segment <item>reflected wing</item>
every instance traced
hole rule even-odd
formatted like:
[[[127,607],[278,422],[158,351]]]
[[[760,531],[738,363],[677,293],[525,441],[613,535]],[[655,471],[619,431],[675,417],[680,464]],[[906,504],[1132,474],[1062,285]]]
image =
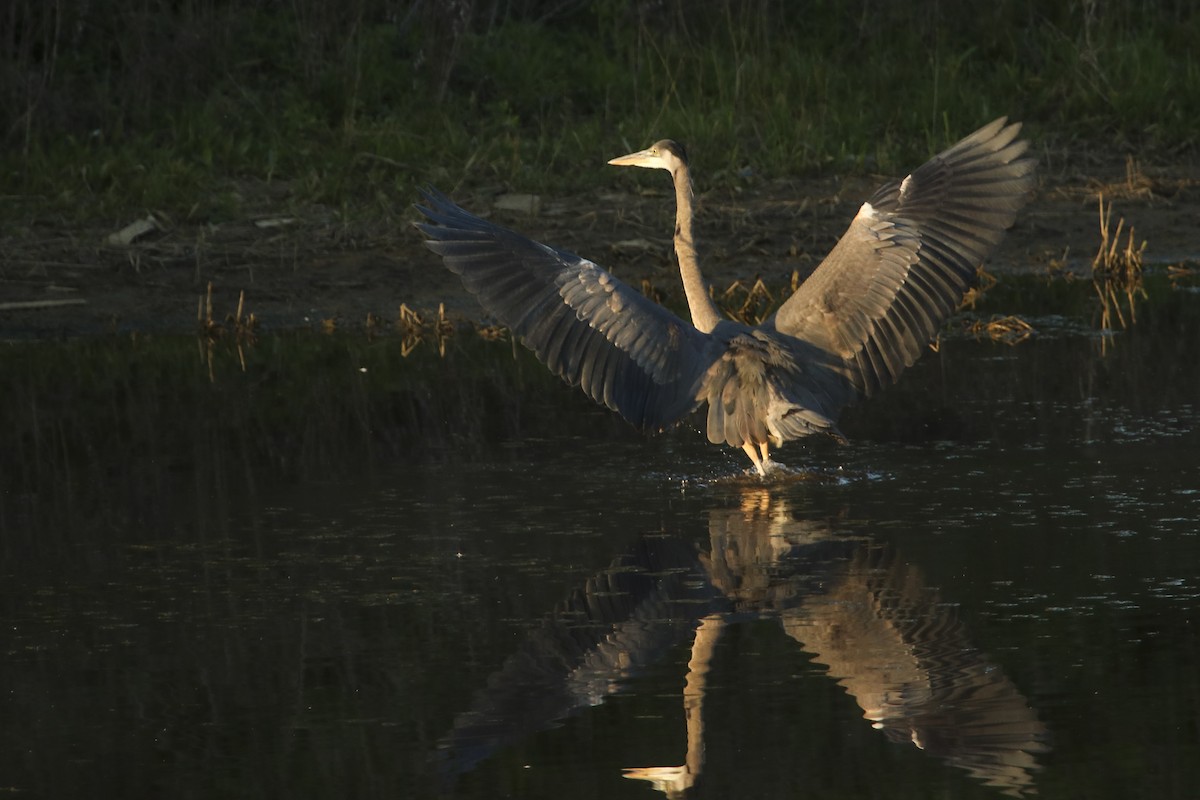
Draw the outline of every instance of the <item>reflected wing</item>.
[[[828,595],[807,597],[802,605],[784,611],[781,618],[784,630],[814,656],[855,700],[873,726],[898,743],[910,743],[1014,797],[1036,794],[1033,774],[1040,768],[1035,755],[1049,751],[1049,732],[1015,684],[973,645],[955,605],[943,602],[935,589],[926,586],[920,570],[889,550],[863,545],[842,577],[827,581]]]
[[[417,225],[430,239],[426,242],[490,314],[514,332],[551,370],[642,429],[660,429],[679,420],[698,405],[695,391],[712,358],[709,338],[590,261],[531,240],[519,234],[470,214],[436,191],[422,192],[426,205],[417,207],[431,222]]]
[[[810,342],[845,360],[858,390],[868,395],[895,381],[903,369],[914,362],[975,280],[977,268],[997,244],[1033,190],[1035,160],[1023,157],[1029,142],[1016,139],[1021,125],[998,119],[927,162],[902,181],[882,187],[860,210],[847,231],[815,272],[780,309],[774,322],[778,331]]]
[[[625,681],[657,663],[694,630],[700,617],[725,606],[706,579],[694,544],[678,537],[646,535],[608,568],[571,593],[540,626],[531,630],[520,646],[487,681],[487,686],[476,693],[470,709],[456,717],[452,730],[438,742],[441,768],[448,781],[467,771],[495,751],[555,725],[586,708],[598,705],[622,688]]]

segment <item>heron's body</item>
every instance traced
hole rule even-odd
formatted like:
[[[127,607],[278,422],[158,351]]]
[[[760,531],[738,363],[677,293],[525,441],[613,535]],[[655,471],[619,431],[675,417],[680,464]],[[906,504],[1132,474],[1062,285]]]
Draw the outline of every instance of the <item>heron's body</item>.
[[[894,382],[919,356],[976,279],[977,268],[999,241],[1032,191],[1034,161],[1023,157],[1028,143],[1017,139],[1019,124],[991,123],[926,163],[902,181],[881,188],[860,210],[827,258],[770,319],[754,327],[721,318],[699,271],[692,231],[692,188],[683,149],[669,140],[609,163],[670,170],[678,200],[675,246],[692,320],[689,324],[588,260],[534,241],[464,211],[440,194],[426,192],[428,223],[419,224],[430,244],[487,311],[510,328],[550,369],[643,430],[658,430],[679,422],[702,403],[708,405],[708,440],[744,449],[761,474],[767,470],[769,446],[818,432],[840,437],[835,422],[843,407]]]

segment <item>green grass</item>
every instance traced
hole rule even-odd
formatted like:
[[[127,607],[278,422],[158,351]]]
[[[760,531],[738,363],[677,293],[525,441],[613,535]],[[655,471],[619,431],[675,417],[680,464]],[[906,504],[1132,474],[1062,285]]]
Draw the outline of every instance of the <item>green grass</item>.
[[[1042,145],[1123,152],[1134,148],[1175,158],[1196,152],[1194,120],[1200,117],[1200,14],[1189,6],[1116,0],[1091,13],[1077,3],[970,2],[947,9],[932,3],[893,5],[714,0],[646,6],[609,0],[564,13],[559,4],[529,2],[503,20],[480,20],[457,37],[440,7],[408,16],[383,0],[354,0],[339,11],[314,2],[279,4],[261,0],[236,10],[210,0],[185,5],[151,2],[133,10],[131,0],[102,0],[49,26],[53,6],[22,0],[0,33],[21,44],[40,40],[44,47],[13,47],[0,74],[0,102],[12,120],[0,161],[0,188],[11,219],[51,214],[73,221],[108,220],[147,208],[198,221],[218,221],[244,213],[247,186],[284,181],[287,196],[357,212],[395,212],[426,182],[446,188],[506,186],[519,190],[570,191],[612,182],[605,159],[667,135],[687,142],[704,185],[730,183],[745,175],[797,175],[825,171],[900,172],[961,135],[1002,113],[1025,120]]]

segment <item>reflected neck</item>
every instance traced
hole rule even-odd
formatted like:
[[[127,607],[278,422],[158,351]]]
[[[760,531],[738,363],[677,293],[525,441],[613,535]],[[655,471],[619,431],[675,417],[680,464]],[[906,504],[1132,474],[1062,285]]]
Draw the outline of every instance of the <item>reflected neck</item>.
[[[672,174],[676,195],[677,210],[674,246],[693,324],[700,331],[708,333],[714,329],[720,318],[719,313],[709,294],[707,286],[700,272],[692,231],[693,210],[693,194],[689,171],[686,165],[681,164]]]

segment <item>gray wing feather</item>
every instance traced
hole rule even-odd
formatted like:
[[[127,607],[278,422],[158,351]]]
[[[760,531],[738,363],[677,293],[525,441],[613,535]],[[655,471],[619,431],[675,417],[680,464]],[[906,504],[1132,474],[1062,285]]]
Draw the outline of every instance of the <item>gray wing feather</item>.
[[[439,193],[431,190],[422,193],[427,205],[417,209],[431,221],[416,226],[429,237],[427,245],[438,254],[490,314],[513,331],[550,369],[641,429],[655,430],[671,425],[697,407],[700,380],[716,356],[710,338],[587,259],[536,242],[510,230],[470,214]]]
[[[777,313],[774,322],[777,331],[807,341],[844,360],[848,377],[858,391],[868,395],[891,383],[915,361],[976,280],[978,266],[995,247],[1033,190],[1035,160],[1023,157],[1029,143],[1016,138],[1021,127],[1001,117],[922,165],[904,180],[882,187],[863,207],[828,256]]]

